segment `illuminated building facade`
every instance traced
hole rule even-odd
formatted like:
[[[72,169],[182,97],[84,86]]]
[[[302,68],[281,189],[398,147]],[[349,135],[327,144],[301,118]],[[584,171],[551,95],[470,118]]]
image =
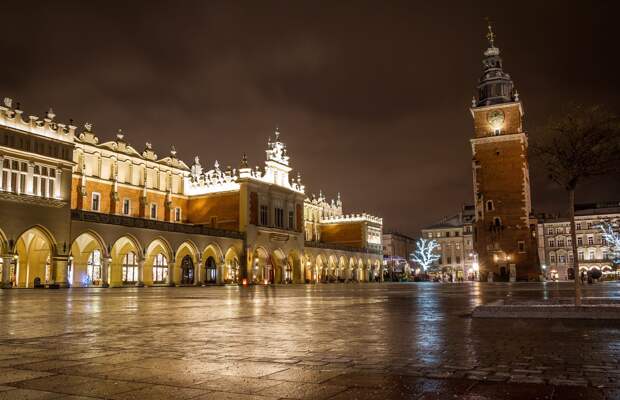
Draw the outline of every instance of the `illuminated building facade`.
[[[439,222],[422,229],[422,236],[427,239],[437,241],[439,245],[437,252],[440,257],[435,263],[432,268],[440,272],[443,278],[451,281],[466,280],[477,280],[478,276],[478,272],[477,255],[474,249],[473,233],[473,229],[475,218],[475,211],[473,206],[467,205],[457,214],[443,219]]]
[[[617,257],[611,244],[606,242],[599,225],[605,222],[614,223],[620,223],[620,202],[612,202],[610,203],[591,203],[575,205],[575,222],[577,242],[577,255],[579,262],[579,268],[582,273],[597,270],[607,279],[617,279]],[[574,280],[574,259],[570,229],[570,222],[567,216],[553,215],[541,215],[538,219],[537,231],[540,262],[540,271],[547,279],[562,280]]]
[[[531,207],[529,169],[527,157],[528,139],[523,129],[523,107],[510,76],[504,72],[499,50],[494,44],[494,35],[489,25],[489,46],[484,53],[483,74],[478,85],[478,96],[472,100],[471,114],[474,122],[474,137],[471,141],[473,157],[472,163],[475,212],[474,237],[475,248],[479,258],[480,271],[482,279],[511,281],[537,279],[539,275],[535,234],[536,222],[531,217]]]
[[[190,166],[178,158],[174,148],[161,159],[148,142],[142,152],[131,146],[121,130],[112,141],[100,141],[92,125],[87,123],[80,132],[74,125],[58,123],[51,109],[44,118],[26,115],[7,97],[0,108],[0,267],[3,287],[68,286],[93,286],[192,285],[238,283],[291,283],[339,281],[367,281],[381,275],[382,249],[381,245],[382,219],[365,214],[343,214],[340,197],[328,203],[323,196],[308,198],[299,175],[291,179],[290,158],[277,130],[268,143],[264,167],[250,168],[244,155],[238,168],[221,167],[216,160],[212,167],[204,167],[197,156]]]

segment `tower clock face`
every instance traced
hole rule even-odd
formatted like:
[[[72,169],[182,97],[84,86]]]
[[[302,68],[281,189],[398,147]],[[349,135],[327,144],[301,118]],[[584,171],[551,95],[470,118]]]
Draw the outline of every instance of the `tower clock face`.
[[[501,110],[492,110],[487,113],[487,120],[490,124],[492,126],[496,129],[497,129],[503,125],[505,118],[505,113]]]

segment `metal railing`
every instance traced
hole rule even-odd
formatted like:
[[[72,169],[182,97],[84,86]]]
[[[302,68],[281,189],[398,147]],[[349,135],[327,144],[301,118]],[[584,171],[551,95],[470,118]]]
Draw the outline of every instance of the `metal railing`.
[[[361,248],[349,246],[333,243],[320,242],[314,241],[305,241],[305,247],[316,248],[328,249],[333,250],[338,250],[357,253],[376,254],[382,255],[383,253],[382,248],[376,247],[378,248],[369,247],[371,248]]]
[[[245,239],[245,234],[241,232],[215,228],[203,225],[199,225],[180,223],[176,223],[140,218],[118,215],[108,214],[79,210],[71,210],[71,216],[72,220],[107,224],[117,225],[135,228],[151,229],[169,232],[173,232],[231,238],[238,239]]]

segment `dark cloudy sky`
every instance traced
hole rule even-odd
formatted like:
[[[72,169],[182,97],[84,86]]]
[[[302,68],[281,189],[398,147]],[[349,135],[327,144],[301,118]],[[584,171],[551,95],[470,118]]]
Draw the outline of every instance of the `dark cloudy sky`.
[[[15,98],[27,113],[41,114],[52,105],[60,120],[91,121],[102,140],[109,140],[120,126],[130,142],[141,151],[148,139],[163,157],[173,143],[187,163],[198,153],[204,162],[237,165],[243,151],[248,153],[251,164],[262,163],[267,138],[278,123],[295,169],[300,171],[310,193],[322,190],[330,197],[341,191],[347,211],[367,211],[384,217],[385,227],[416,235],[421,227],[457,211],[462,204],[471,201],[471,149],[472,123],[468,108],[481,72],[481,55],[486,46],[484,16],[492,18],[507,72],[512,74],[524,104],[527,130],[531,133],[567,101],[603,103],[620,110],[617,6],[611,1],[434,2],[290,1],[207,1],[193,2],[180,0],[173,2],[41,2],[13,1],[2,4],[0,47],[0,95]],[[545,211],[564,208],[562,193],[550,187],[541,170],[532,168],[534,207]],[[618,177],[593,182],[578,194],[578,200],[620,200]]]

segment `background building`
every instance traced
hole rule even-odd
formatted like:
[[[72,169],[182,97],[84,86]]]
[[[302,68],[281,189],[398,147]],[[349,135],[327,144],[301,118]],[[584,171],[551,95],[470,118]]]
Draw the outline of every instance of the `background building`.
[[[575,224],[577,240],[577,248],[580,271],[586,271],[599,270],[608,279],[617,279],[617,267],[614,263],[615,256],[612,249],[602,236],[599,226],[602,222],[620,222],[620,202],[611,202],[609,203],[597,203],[579,204],[575,206]],[[569,218],[558,215],[540,215],[538,221],[538,242],[541,272],[548,279],[556,279],[561,280],[574,279],[574,259]]]
[[[422,234],[424,238],[436,240],[439,244],[438,251],[440,255],[439,259],[432,268],[439,273],[442,278],[446,280],[476,280],[478,271],[477,260],[477,255],[474,249],[473,228],[475,217],[474,213],[475,211],[474,206],[463,206],[462,210],[457,214],[443,219],[439,222],[423,229]]]
[[[383,245],[384,265],[386,269],[386,273],[390,279],[397,280],[404,276],[409,274],[417,268],[411,260],[411,254],[415,251],[416,245],[416,240],[415,238],[393,231],[391,232],[383,233]]]

